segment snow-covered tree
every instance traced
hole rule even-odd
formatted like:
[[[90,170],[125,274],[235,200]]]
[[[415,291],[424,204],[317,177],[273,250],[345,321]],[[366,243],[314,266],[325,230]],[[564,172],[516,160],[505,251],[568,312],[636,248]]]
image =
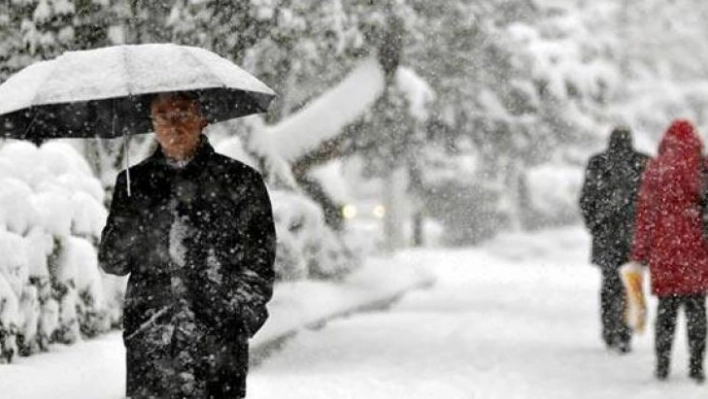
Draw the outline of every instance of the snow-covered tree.
[[[22,64],[12,66],[19,67],[27,65],[27,61],[47,59],[53,58],[68,50],[91,48],[106,45],[108,41],[108,24],[112,22],[110,5],[108,0],[10,0],[5,6],[8,17],[7,22],[11,28],[19,34],[19,40],[13,40],[14,51],[29,56]]]
[[[291,1],[276,0],[272,1],[254,0],[235,2],[215,0],[199,1],[181,0],[174,3],[168,22],[175,42],[205,47],[233,60],[255,74],[279,93],[279,100],[273,106],[268,116],[269,122],[277,122],[347,72],[349,65],[348,60],[361,44],[360,36],[352,18],[341,0]]]
[[[406,47],[405,57],[437,91],[436,113],[428,131],[428,142],[436,143],[426,147],[421,158],[435,163],[421,169],[438,172],[445,164],[453,170],[463,168],[474,172],[448,176],[450,180],[442,181],[423,177],[422,182],[432,182],[423,188],[432,210],[449,208],[438,191],[482,191],[473,209],[467,206],[468,218],[454,218],[449,222],[464,224],[451,229],[463,231],[488,231],[487,225],[522,228],[528,211],[526,172],[530,167],[551,161],[560,149],[584,146],[607,117],[607,105],[617,87],[618,70],[612,62],[612,49],[605,37],[590,29],[590,15],[546,8],[527,0],[500,1],[490,0],[481,2],[462,0],[435,4],[412,0],[410,4],[418,16],[417,22],[426,29],[411,29],[411,40]]]
[[[611,37],[615,44],[616,59],[622,71],[623,89],[617,96],[612,106],[617,119],[623,120],[645,134],[648,142],[652,142],[654,151],[659,137],[674,118],[682,117],[690,119],[698,125],[699,131],[708,130],[708,116],[705,112],[708,89],[704,82],[708,67],[708,43],[705,39],[708,33],[705,21],[708,16],[708,4],[697,0],[688,0],[679,2],[643,1],[630,0],[619,4],[607,4],[601,32]]]

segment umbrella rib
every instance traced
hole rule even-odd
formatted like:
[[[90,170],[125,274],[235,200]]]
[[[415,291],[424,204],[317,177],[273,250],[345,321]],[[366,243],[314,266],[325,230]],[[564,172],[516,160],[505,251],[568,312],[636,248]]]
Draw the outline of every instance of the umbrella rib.
[[[37,113],[35,112],[32,119],[30,123],[25,130],[23,134],[23,137],[27,137],[27,135],[31,129],[34,125],[36,121],[37,117]]]
[[[32,120],[25,130],[23,136],[26,137],[29,132],[34,125],[37,119],[38,115],[36,109],[35,111]],[[37,97],[41,94],[38,89],[32,98],[31,103],[30,109],[35,108],[35,104],[37,103]],[[56,74],[52,73],[47,73],[43,79],[42,84],[38,87],[43,87],[49,79]],[[51,62],[52,66],[52,72],[57,68],[58,63],[54,60],[55,61],[45,61],[47,62]]]
[[[190,49],[186,49],[186,51],[190,58],[191,58],[196,61],[196,64],[199,65],[207,70],[221,82],[221,87],[224,88],[228,89],[229,87],[228,86],[219,74],[215,73],[215,71],[209,65],[205,63],[195,55],[194,55]]]
[[[55,73],[47,73],[43,79],[42,84],[37,87],[44,87],[46,83],[51,77],[55,77],[56,75]],[[41,91],[37,90],[30,103],[33,107],[37,102],[37,97],[39,96],[40,92]],[[52,72],[56,69],[58,64],[57,60],[53,60],[51,61],[45,61],[52,64]],[[58,58],[65,56],[63,55]]]
[[[22,136],[26,137],[29,132],[34,125],[37,119],[37,110],[33,114],[32,120],[25,130]],[[37,97],[40,95],[40,91],[38,89],[33,96],[30,104],[30,109],[34,108],[37,101]],[[43,79],[42,84],[38,87],[43,87],[50,77],[55,75],[52,73],[46,73]],[[51,63],[52,71],[57,68],[57,61],[44,61],[50,63]]]
[[[121,47],[121,52],[123,60],[124,69],[126,86],[126,90],[129,97],[133,95],[133,87],[131,87],[131,75],[129,64],[129,57],[127,53],[128,49],[124,46]]]

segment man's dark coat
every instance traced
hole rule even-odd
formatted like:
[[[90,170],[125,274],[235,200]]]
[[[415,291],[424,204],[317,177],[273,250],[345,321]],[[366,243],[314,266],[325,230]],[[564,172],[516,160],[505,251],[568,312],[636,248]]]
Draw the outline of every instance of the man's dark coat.
[[[642,175],[648,157],[633,150],[630,135],[626,132],[612,132],[607,150],[592,157],[588,164],[580,198],[580,208],[585,224],[592,234],[592,262],[604,268],[616,268],[629,260],[634,230],[636,202]]]
[[[107,224],[103,231],[99,254],[100,266],[108,273],[118,275],[130,274],[125,298],[124,339],[127,351],[127,394],[133,398],[170,397],[238,398],[245,396],[245,383],[248,360],[248,340],[268,318],[266,304],[271,298],[274,275],[275,233],[270,200],[261,176],[253,169],[237,161],[215,153],[204,136],[195,157],[184,167],[172,166],[159,149],[150,157],[130,170],[131,196],[127,194],[125,170],[119,174]]]

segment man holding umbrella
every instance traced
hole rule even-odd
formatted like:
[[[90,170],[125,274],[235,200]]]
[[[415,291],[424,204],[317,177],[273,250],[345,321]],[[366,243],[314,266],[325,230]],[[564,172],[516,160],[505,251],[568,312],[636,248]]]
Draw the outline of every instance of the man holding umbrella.
[[[160,148],[150,157],[130,170],[130,197],[127,192],[127,172],[119,174],[107,224],[103,232],[99,254],[100,265],[108,273],[120,275],[131,273],[125,300],[124,339],[127,351],[127,394],[132,398],[165,397],[244,398],[248,354],[247,339],[257,331],[267,318],[266,304],[272,292],[275,235],[269,198],[260,175],[249,167],[214,152],[202,130],[206,125],[198,100],[188,93],[157,94],[151,104],[152,121]]]
[[[265,111],[275,94],[270,88],[229,61],[204,49],[168,44],[118,46],[66,53],[53,60],[36,63],[15,74],[0,86],[0,137],[38,141],[55,138],[110,138],[124,136],[127,156],[128,135],[155,131],[159,147],[152,156],[118,175],[108,220],[102,234],[98,263],[107,273],[129,276],[124,309],[124,341],[127,351],[127,395],[132,398],[244,398],[248,358],[248,341],[268,319],[266,304],[271,298],[274,275],[275,233],[269,197],[260,174],[244,164],[216,153],[202,132],[207,124]]]

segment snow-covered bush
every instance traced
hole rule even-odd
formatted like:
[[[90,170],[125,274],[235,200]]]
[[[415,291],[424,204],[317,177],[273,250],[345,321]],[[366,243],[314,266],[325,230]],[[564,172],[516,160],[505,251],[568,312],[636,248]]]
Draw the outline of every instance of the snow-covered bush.
[[[339,234],[326,224],[322,208],[311,199],[297,191],[296,184],[289,170],[288,164],[279,156],[271,151],[266,150],[265,136],[259,136],[263,131],[255,131],[250,134],[251,138],[250,145],[259,147],[255,150],[244,145],[240,137],[227,135],[222,132],[219,138],[219,129],[229,129],[226,125],[211,127],[211,134],[218,152],[239,160],[255,168],[259,165],[257,158],[264,158],[269,179],[274,182],[269,189],[277,235],[277,249],[275,265],[276,277],[279,281],[309,278],[339,278],[354,268],[359,262]]]
[[[102,274],[98,269],[95,245],[98,241],[107,213],[103,205],[104,192],[99,181],[94,178],[86,161],[68,143],[48,142],[40,147],[24,142],[9,142],[0,147],[0,269],[0,352],[3,360],[8,361],[17,353],[27,355],[42,349],[52,342],[70,343],[108,329],[119,322],[121,317],[120,304],[116,299],[122,297],[124,286],[121,280]]]
[[[559,225],[579,220],[578,198],[583,181],[583,168],[550,163],[530,169],[526,175],[529,202],[527,216],[526,225],[531,228],[538,228],[551,225]]]
[[[342,276],[352,269],[357,263],[340,237],[325,224],[324,217],[322,210],[315,202],[303,195],[291,191],[273,190],[271,195],[278,239],[276,261],[276,275],[281,280],[291,280],[305,278],[337,278]]]
[[[10,362],[17,352],[17,347],[16,338],[20,323],[18,299],[3,274],[0,274],[0,363]]]

